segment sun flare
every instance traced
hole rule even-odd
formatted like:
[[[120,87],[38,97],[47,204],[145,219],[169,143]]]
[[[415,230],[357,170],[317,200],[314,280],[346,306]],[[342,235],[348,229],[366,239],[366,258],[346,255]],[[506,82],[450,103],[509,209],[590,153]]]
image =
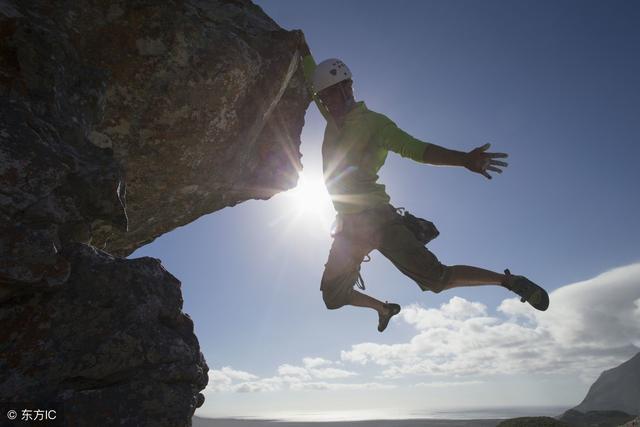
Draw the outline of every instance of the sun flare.
[[[301,217],[309,219],[318,220],[327,227],[333,219],[334,213],[329,195],[327,191],[322,177],[305,174],[301,172],[296,187],[286,193],[290,201],[290,205],[293,209],[297,217]]]

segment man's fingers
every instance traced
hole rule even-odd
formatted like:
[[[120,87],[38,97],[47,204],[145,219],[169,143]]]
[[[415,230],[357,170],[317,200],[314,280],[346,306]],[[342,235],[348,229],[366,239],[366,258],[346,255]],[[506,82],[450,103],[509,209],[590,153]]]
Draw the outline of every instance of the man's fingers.
[[[492,166],[489,166],[485,169],[499,173],[502,173],[502,170],[496,167]]]
[[[493,179],[492,178],[486,171],[482,171],[481,174],[487,178],[489,179]]]
[[[506,153],[484,153],[487,155],[491,157],[492,158],[504,158],[508,157],[508,154]]]
[[[491,144],[489,143],[487,143],[480,147],[477,147],[476,150],[481,151],[485,151],[489,148]]]
[[[490,163],[490,165],[495,165],[505,167],[509,166],[508,165],[508,163],[506,162],[494,160],[491,160]]]

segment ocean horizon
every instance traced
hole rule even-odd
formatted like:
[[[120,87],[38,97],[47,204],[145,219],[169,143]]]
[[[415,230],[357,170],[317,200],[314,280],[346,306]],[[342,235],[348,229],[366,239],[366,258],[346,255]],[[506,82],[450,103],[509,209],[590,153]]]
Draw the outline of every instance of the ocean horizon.
[[[495,407],[471,407],[428,409],[415,411],[383,409],[338,411],[310,411],[273,412],[250,415],[195,414],[196,417],[217,420],[260,421],[267,422],[339,422],[389,420],[417,420],[421,419],[440,420],[477,420],[504,419],[528,416],[544,416],[557,417],[573,406],[517,406]]]

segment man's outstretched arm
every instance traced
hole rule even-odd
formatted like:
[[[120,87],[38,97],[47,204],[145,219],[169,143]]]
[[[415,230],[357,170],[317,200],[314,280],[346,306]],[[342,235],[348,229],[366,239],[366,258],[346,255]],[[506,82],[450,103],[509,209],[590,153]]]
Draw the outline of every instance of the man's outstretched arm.
[[[488,171],[502,173],[501,167],[507,167],[508,163],[495,159],[508,157],[507,153],[491,153],[486,151],[490,146],[490,144],[486,144],[480,147],[475,148],[469,152],[463,152],[449,149],[433,144],[428,144],[423,153],[422,162],[435,165],[456,166],[461,166],[466,168],[473,172],[479,173],[489,179],[492,178]]]
[[[446,166],[460,166],[491,179],[488,171],[502,173],[501,167],[506,167],[508,163],[494,159],[507,157],[507,153],[491,153],[485,151],[491,146],[489,143],[468,152],[464,152],[448,149],[429,142],[425,142],[415,138],[401,129],[385,116],[378,114],[376,118],[378,130],[374,136],[382,146],[407,158],[424,163]]]

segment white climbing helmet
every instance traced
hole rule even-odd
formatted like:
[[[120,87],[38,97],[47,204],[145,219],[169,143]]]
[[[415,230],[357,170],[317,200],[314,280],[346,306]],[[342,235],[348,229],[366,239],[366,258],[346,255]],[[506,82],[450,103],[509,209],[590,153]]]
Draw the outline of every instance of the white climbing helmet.
[[[351,79],[352,75],[348,67],[339,59],[335,58],[331,58],[321,62],[316,68],[313,75],[313,86],[316,93],[345,80]]]

